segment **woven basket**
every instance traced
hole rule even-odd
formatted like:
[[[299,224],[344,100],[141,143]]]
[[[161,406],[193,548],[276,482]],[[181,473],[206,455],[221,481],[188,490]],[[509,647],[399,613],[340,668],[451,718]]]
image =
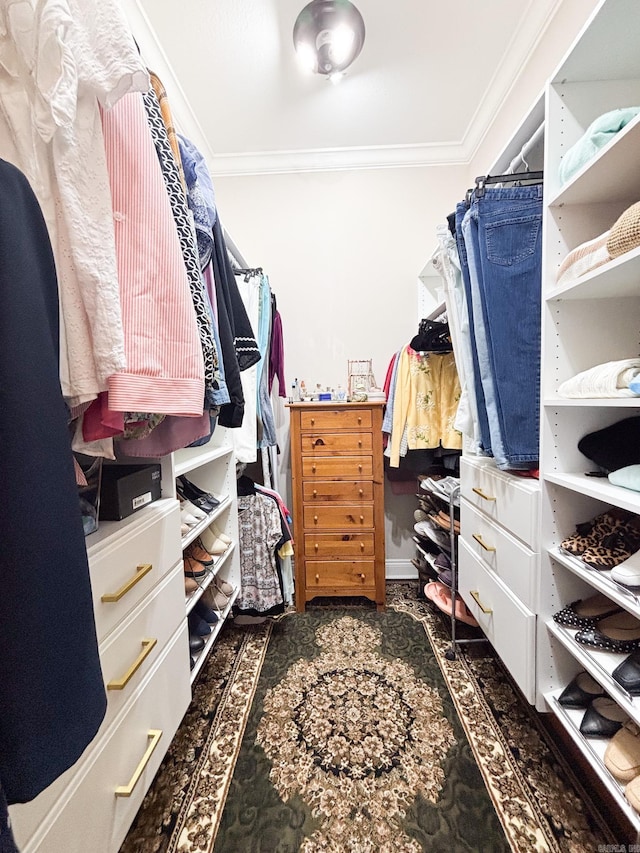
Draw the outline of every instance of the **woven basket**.
[[[610,234],[607,243],[607,249],[611,257],[615,258],[639,246],[640,246],[640,201],[626,209],[614,224],[610,230]]]

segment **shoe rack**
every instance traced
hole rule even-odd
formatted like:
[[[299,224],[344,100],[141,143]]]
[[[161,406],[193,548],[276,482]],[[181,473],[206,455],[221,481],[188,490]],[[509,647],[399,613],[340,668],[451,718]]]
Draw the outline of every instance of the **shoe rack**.
[[[206,636],[204,647],[194,654],[195,664],[191,670],[191,683],[193,684],[230,612],[239,591],[240,581],[240,566],[238,546],[238,527],[235,459],[232,438],[229,431],[217,425],[210,443],[201,447],[184,448],[163,459],[163,481],[176,497],[176,479],[182,475],[199,488],[214,495],[219,501],[218,505],[204,518],[182,535],[180,545],[182,553],[212,526],[230,538],[231,542],[223,553],[214,555],[214,564],[207,568],[206,577],[197,581],[197,589],[190,593],[185,593],[184,600],[185,616],[189,615],[199,600],[210,590],[215,589],[216,579],[224,580],[234,588],[222,610],[218,610],[218,621],[211,626],[211,633]]]
[[[629,205],[640,200],[640,120],[634,119],[561,187],[557,172],[562,155],[577,142],[594,119],[609,110],[640,104],[640,16],[636,0],[603,0],[546,87],[545,204],[543,242],[541,461],[541,541],[540,594],[537,635],[536,704],[539,710],[551,710],[640,835],[640,816],[626,799],[624,788],[608,771],[602,759],[608,742],[602,738],[585,738],[578,729],[583,711],[563,708],[556,699],[581,669],[586,670],[636,723],[640,722],[640,698],[630,697],[612,677],[612,671],[627,656],[579,645],[574,639],[575,630],[555,623],[551,616],[570,603],[599,591],[640,619],[640,596],[612,581],[609,572],[590,569],[581,560],[559,551],[559,543],[581,523],[615,506],[640,514],[640,494],[585,475],[595,466],[576,449],[581,436],[640,412],[640,399],[561,399],[556,392],[561,382],[594,365],[637,355],[640,335],[640,250],[635,250],[570,283],[555,285],[557,268],[571,250],[606,231]]]

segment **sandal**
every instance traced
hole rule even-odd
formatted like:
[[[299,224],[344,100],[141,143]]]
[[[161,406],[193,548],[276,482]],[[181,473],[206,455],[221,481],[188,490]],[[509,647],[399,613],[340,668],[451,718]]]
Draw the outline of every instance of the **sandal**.
[[[575,636],[575,640],[580,644],[618,653],[629,653],[640,647],[640,621],[625,610],[600,620],[597,624],[578,631]]]
[[[597,594],[586,599],[572,602],[557,613],[553,615],[553,619],[559,624],[574,628],[586,628],[594,626],[597,621],[621,611],[621,608],[601,593]]]

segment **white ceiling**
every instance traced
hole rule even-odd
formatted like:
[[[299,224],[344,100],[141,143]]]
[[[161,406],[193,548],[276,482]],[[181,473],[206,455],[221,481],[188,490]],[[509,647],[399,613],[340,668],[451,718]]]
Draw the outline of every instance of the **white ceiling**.
[[[178,102],[177,79],[213,153],[216,174],[239,174],[335,167],[468,162],[527,57],[562,0],[355,0],[365,20],[366,40],[361,54],[338,86],[317,75],[306,75],[298,66],[292,44],[293,24],[306,0],[132,0],[146,17],[167,59],[161,74],[177,114],[187,108]],[[142,48],[145,58],[150,52],[148,34]],[[165,79],[171,69],[176,79]]]

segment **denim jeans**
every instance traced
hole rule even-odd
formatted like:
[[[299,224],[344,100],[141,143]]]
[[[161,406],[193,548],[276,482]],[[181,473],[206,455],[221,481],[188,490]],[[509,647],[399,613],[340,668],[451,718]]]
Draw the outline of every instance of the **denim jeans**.
[[[481,380],[474,328],[474,316],[468,260],[462,229],[462,223],[469,206],[462,202],[456,206],[455,220],[456,228],[456,239],[469,323],[469,340],[471,351],[473,374],[470,392],[475,392],[475,396],[479,427],[481,448],[487,455],[491,455],[491,442],[484,393]]]
[[[539,438],[541,305],[542,186],[486,189],[482,197],[472,199],[470,215],[477,241],[482,312],[490,366],[494,384],[496,410],[506,464],[498,467],[522,468],[533,467],[539,456]]]

